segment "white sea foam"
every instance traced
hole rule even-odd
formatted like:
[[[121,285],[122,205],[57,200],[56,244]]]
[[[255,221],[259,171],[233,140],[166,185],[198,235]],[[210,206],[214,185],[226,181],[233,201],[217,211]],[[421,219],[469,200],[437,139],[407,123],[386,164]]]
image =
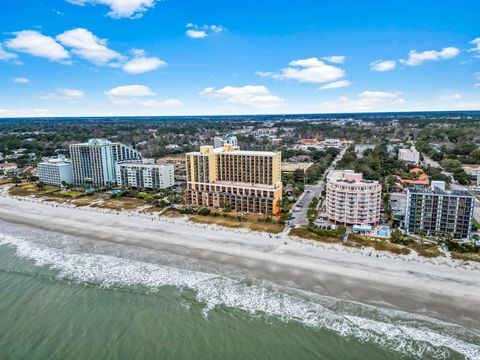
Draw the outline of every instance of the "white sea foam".
[[[280,292],[271,288],[255,285],[248,285],[236,280],[208,273],[184,270],[136,261],[113,256],[74,252],[63,249],[58,249],[39,244],[20,238],[0,234],[0,244],[15,246],[17,255],[21,257],[31,259],[39,266],[46,266],[57,271],[59,277],[83,282],[96,283],[106,287],[115,286],[132,286],[139,285],[154,289],[164,286],[173,286],[179,288],[188,288],[196,291],[198,301],[206,304],[204,311],[205,315],[217,306],[241,309],[253,314],[262,313],[273,316],[277,316],[286,321],[294,320],[299,321],[308,326],[331,330],[344,337],[352,337],[362,342],[372,342],[392,351],[397,351],[420,358],[427,356],[442,359],[450,358],[452,350],[461,354],[468,359],[480,359],[480,346],[467,342],[456,337],[455,326],[439,326],[440,322],[432,320],[430,324],[423,319],[417,323],[411,321],[415,316],[402,313],[407,321],[397,321],[402,312],[394,311],[388,317],[389,310],[378,310],[383,315],[372,318],[356,314],[338,307],[328,306],[328,299],[315,296],[297,296]]]

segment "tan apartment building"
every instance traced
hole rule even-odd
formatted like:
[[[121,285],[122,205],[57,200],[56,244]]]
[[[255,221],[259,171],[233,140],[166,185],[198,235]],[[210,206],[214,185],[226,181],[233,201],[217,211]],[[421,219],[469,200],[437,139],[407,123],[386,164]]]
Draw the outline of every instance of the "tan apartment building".
[[[327,175],[326,198],[326,210],[328,218],[333,221],[347,225],[359,225],[363,224],[374,225],[378,224],[380,220],[381,202],[381,185],[376,181],[365,180],[361,173],[356,173],[352,170],[333,170]]]
[[[186,153],[187,187],[185,194],[186,203],[198,206],[205,206],[217,208],[229,208],[239,211],[254,213],[278,214],[280,210],[278,203],[282,198],[281,165],[281,153],[264,151],[243,151],[230,143],[220,148],[215,148],[211,146],[202,146],[199,152]]]

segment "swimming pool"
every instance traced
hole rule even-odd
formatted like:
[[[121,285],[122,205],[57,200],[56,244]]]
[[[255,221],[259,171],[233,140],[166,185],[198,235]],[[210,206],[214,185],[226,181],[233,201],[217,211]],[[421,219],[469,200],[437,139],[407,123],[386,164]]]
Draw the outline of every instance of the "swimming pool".
[[[382,227],[377,228],[376,232],[377,236],[382,237],[389,237],[390,235],[390,228],[386,226]]]

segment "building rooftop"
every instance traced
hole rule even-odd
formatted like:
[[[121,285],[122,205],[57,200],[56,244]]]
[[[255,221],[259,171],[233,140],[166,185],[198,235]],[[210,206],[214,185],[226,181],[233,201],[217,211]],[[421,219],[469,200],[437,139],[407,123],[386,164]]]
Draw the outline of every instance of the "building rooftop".
[[[297,170],[301,170],[305,171],[309,169],[315,163],[311,162],[307,162],[293,163],[284,162],[286,163],[282,163],[281,168],[282,172],[293,172]]]
[[[474,198],[474,196],[467,191],[465,190],[443,190],[437,187],[436,187],[432,189],[427,189],[419,187],[412,187],[407,189],[407,193],[408,192],[415,194],[426,194],[445,195],[464,196]]]

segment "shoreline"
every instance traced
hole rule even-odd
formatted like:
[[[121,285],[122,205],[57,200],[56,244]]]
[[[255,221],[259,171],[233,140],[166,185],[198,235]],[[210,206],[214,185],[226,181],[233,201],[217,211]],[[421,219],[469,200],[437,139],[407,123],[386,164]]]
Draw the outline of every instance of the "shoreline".
[[[177,255],[206,263],[218,268],[233,269],[258,280],[266,280],[282,287],[292,288],[341,299],[429,316],[436,319],[480,329],[480,300],[474,296],[475,289],[480,287],[480,268],[475,265],[463,265],[458,261],[446,258],[429,260],[413,254],[405,256],[381,252],[370,249],[353,249],[334,244],[320,243],[286,236],[198,224],[184,220],[114,211],[103,211],[41,202],[26,198],[18,198],[2,195],[0,199],[0,220],[15,224],[19,224],[45,231],[128,246],[135,246],[156,251],[163,254]]]

